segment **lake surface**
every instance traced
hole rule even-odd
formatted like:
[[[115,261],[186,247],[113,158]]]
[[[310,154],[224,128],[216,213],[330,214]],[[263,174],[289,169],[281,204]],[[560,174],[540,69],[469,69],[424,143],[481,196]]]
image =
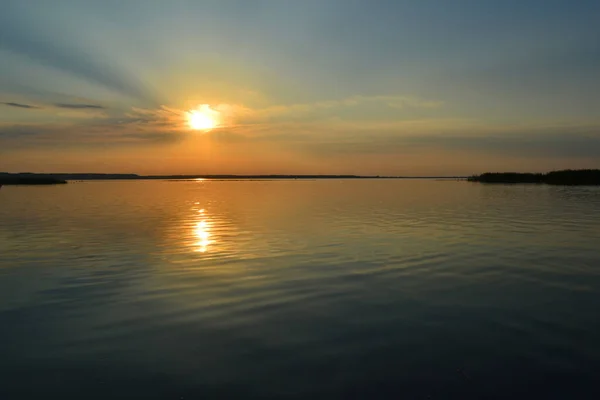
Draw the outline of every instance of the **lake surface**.
[[[490,186],[467,182],[424,180],[326,180],[318,181],[133,181],[72,183],[54,187],[5,187],[0,190],[0,399],[208,399],[215,398],[350,399],[592,399],[600,396],[600,188],[533,186]]]

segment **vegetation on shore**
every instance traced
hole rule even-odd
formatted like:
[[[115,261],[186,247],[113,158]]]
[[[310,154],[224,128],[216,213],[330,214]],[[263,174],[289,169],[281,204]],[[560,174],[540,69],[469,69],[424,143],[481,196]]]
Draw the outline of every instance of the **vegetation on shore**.
[[[524,183],[535,184],[566,185],[600,185],[600,170],[596,169],[585,169],[583,170],[566,170],[554,171],[546,173],[518,173],[514,172],[494,173],[485,173],[480,175],[469,177],[467,181],[474,182],[504,184]]]
[[[67,181],[53,177],[53,176],[30,174],[16,174],[0,173],[0,185],[45,185],[62,184],[66,184]]]

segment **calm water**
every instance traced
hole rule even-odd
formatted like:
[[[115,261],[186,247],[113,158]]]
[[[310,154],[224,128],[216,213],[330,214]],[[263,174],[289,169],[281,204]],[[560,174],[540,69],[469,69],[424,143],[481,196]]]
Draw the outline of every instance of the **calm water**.
[[[599,398],[600,389],[600,189],[538,186],[488,186],[463,182],[415,180],[409,181],[154,181],[73,183],[55,187],[5,187],[0,190],[0,399],[204,399],[208,398],[579,399]]]

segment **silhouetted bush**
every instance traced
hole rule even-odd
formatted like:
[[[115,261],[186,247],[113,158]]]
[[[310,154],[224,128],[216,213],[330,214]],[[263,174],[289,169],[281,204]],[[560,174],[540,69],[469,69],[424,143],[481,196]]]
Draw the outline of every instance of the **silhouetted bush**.
[[[589,170],[569,170],[553,171],[545,174],[535,173],[517,173],[513,172],[497,173],[486,173],[468,178],[470,182],[491,183],[509,184],[524,183],[535,184],[570,185],[600,185],[600,170]]]

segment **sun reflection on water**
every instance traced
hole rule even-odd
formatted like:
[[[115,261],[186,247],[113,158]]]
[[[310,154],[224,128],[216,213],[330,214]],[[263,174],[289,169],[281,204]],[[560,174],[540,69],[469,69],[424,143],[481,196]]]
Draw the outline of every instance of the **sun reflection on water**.
[[[194,228],[193,234],[195,239],[194,246],[196,252],[205,253],[208,249],[210,244],[214,242],[211,239],[211,223],[207,219],[205,209],[199,209],[198,212],[200,215],[200,220],[195,223]]]
[[[205,220],[200,220],[202,221],[196,223],[194,230],[194,234],[197,240],[194,245],[195,245],[196,249],[195,251],[203,253],[208,250],[208,246],[212,243],[209,223]]]

